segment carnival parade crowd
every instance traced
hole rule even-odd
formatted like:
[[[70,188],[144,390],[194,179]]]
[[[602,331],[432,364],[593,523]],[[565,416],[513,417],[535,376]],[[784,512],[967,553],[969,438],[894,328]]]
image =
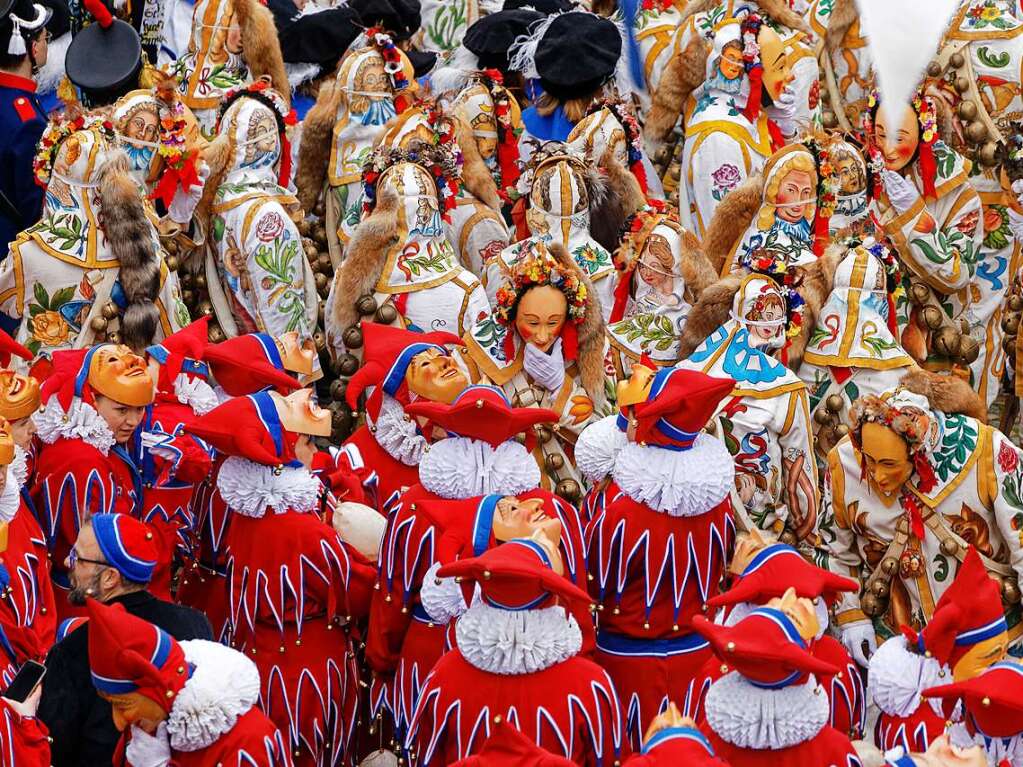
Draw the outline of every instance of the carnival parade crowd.
[[[852,0],[194,0],[0,0],[0,276],[0,766],[5,767],[560,767],[1023,767],[1023,452],[1018,443],[1023,359],[1023,8],[1017,0],[942,0],[951,17],[933,42],[910,19],[925,3],[908,0],[900,44],[929,54],[907,98],[894,98],[885,40]]]

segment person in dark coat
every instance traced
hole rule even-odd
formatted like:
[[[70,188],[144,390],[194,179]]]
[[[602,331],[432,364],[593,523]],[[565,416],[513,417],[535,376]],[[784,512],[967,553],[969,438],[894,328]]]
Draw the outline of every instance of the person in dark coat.
[[[119,603],[130,613],[156,625],[178,640],[213,639],[209,620],[197,610],[157,599],[146,588],[156,564],[158,553],[152,532],[144,523],[124,514],[96,514],[84,523],[68,559],[71,588],[68,598],[73,604],[84,605],[88,596],[109,605]],[[88,648],[88,621],[71,619],[79,624],[52,648],[46,660],[47,677],[37,715],[48,727],[52,741],[51,759],[54,767],[93,767],[111,764],[120,735],[113,722],[110,703],[99,697],[91,681]]]

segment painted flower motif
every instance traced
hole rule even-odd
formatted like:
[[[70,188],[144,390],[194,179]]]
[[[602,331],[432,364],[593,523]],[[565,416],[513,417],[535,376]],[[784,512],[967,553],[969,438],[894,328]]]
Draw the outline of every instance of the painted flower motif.
[[[278,212],[273,212],[260,219],[256,228],[256,236],[262,242],[270,242],[276,239],[284,230],[284,222],[282,217]]]
[[[738,185],[741,180],[739,170],[735,165],[726,163],[720,166],[712,173],[711,177],[715,192],[719,190],[726,193]]]
[[[1017,452],[1010,445],[1003,441],[1000,446],[998,457],[999,466],[1004,473],[1011,473],[1015,471],[1019,462],[1019,458]]]
[[[981,10],[980,17],[982,20],[990,22],[996,20],[1000,17],[1000,13],[997,7],[985,4],[987,5]]]
[[[58,346],[68,341],[71,328],[59,313],[50,309],[39,313],[32,317],[31,321],[33,338],[39,341],[43,346]]]
[[[980,220],[980,211],[972,211],[964,216],[957,222],[956,227],[962,233],[970,236],[975,232]]]
[[[820,99],[820,84],[819,80],[815,80],[811,85],[808,96],[808,107],[812,110],[818,106]]]

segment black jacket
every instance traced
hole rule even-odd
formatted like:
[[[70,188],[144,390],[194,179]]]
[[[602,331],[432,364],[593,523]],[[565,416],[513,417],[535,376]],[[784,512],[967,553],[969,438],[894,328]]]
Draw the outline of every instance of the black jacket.
[[[88,655],[88,622],[68,635],[51,649],[46,660],[47,673],[43,683],[43,692],[37,716],[49,727],[51,741],[51,759],[54,767],[94,767],[111,764],[120,735],[113,723],[110,704],[99,697],[92,683]],[[121,603],[127,611],[156,625],[178,640],[200,639],[213,640],[211,626],[205,615],[194,609],[159,600],[146,590],[117,597],[111,603]]]

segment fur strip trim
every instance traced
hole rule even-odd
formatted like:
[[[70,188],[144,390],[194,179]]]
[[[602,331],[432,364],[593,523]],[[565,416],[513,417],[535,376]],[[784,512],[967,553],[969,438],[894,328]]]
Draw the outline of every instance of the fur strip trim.
[[[279,93],[289,108],[291,104],[291,90],[280,47],[279,39],[272,12],[257,0],[234,0],[233,5],[235,16],[241,30],[243,56],[252,81],[256,81],[264,75],[269,76],[272,85]]]
[[[721,273],[729,256],[758,213],[762,202],[764,189],[764,180],[762,174],[754,174],[746,179],[728,193],[716,207],[703,239],[703,252],[716,272]]]
[[[577,365],[580,382],[593,403],[596,411],[602,410],[606,402],[604,387],[605,379],[604,364],[606,339],[605,326],[602,309],[596,290],[586,274],[567,250],[560,242],[550,242],[547,250],[557,261],[564,272],[575,274],[586,288],[587,294],[583,320],[577,327],[578,345]]]
[[[51,397],[50,401],[33,415],[38,435],[45,444],[52,444],[61,438],[72,439],[79,439],[100,451],[105,457],[115,442],[115,438],[105,419],[90,405],[78,398],[74,398],[69,412],[65,412],[56,397]]]
[[[803,685],[794,685],[776,690],[758,688],[734,671],[712,684],[705,699],[705,713],[708,726],[724,741],[740,748],[762,751],[788,748],[812,740],[828,723],[830,716],[830,703],[827,695],[812,674]]]
[[[536,489],[542,480],[539,466],[522,444],[512,441],[504,442],[495,449],[489,443],[462,437],[448,437],[433,445],[424,453],[419,466],[420,483],[427,491],[446,499],[462,499],[491,494],[514,495]]]
[[[435,575],[443,563],[435,562],[427,572],[423,579],[420,591],[420,603],[433,622],[443,626],[462,615],[469,609],[461,585],[452,577],[440,578]],[[480,600],[478,583],[474,588],[472,604],[477,604]]]
[[[652,97],[651,106],[647,113],[644,128],[644,136],[652,152],[657,145],[666,140],[681,117],[685,103],[693,91],[705,81],[706,65],[711,49],[709,44],[699,35],[694,35],[679,54],[671,58],[659,81],[658,86]]]
[[[159,326],[159,311],[154,303],[159,294],[161,257],[156,233],[148,217],[137,185],[131,175],[128,159],[123,151],[117,150],[104,165],[99,176],[99,192],[104,234],[119,265],[119,281],[128,302],[120,321],[122,342],[139,353],[152,342]]]
[[[533,610],[509,611],[496,608],[481,602],[470,608],[457,620],[455,632],[458,649],[469,664],[480,670],[495,674],[508,675],[535,673],[549,668],[578,654],[582,645],[581,631],[574,617],[559,606]]]
[[[394,243],[398,229],[397,209],[399,203],[397,193],[386,185],[379,193],[376,206],[372,213],[358,225],[346,249],[345,259],[337,272],[331,296],[332,302],[327,308],[334,328],[340,332],[357,323],[359,318],[353,298],[374,292],[385,263],[386,252]]]
[[[192,377],[185,373],[179,373],[174,382],[174,389],[175,395],[179,402],[191,408],[196,415],[202,416],[214,409],[220,404],[218,397],[211,386],[199,377]]]
[[[646,206],[646,200],[636,177],[615,158],[613,151],[607,149],[600,161],[600,168],[605,171],[606,181],[591,162],[586,165],[595,172],[587,174],[589,199],[590,235],[611,254],[620,246],[622,229],[627,218]]]
[[[927,371],[918,367],[912,367],[900,381],[900,385],[917,394],[924,396],[933,410],[945,413],[961,413],[987,424],[987,410],[978,393],[973,390],[967,382],[954,375],[943,375]]]
[[[493,175],[483,159],[471,129],[461,116],[449,112],[447,115],[454,126],[456,140],[463,156],[462,179],[465,187],[475,198],[495,211],[500,213],[502,204]]]
[[[262,518],[269,508],[279,515],[289,511],[308,512],[317,507],[323,487],[319,479],[304,467],[275,467],[262,465],[238,456],[231,456],[223,462],[217,478],[217,486],[224,500],[232,511],[249,517]]]
[[[611,415],[603,418],[589,425],[580,434],[575,445],[575,454],[576,466],[584,478],[589,482],[595,484],[611,475],[618,455],[627,442],[626,435],[617,427],[617,415]]]
[[[19,446],[15,445],[15,454],[14,459],[9,467],[10,471],[8,481],[9,483],[12,479],[19,488],[24,487],[28,477],[28,454],[24,449]]]
[[[618,454],[613,473],[614,481],[625,494],[655,511],[678,517],[698,516],[711,510],[728,497],[734,485],[734,463],[723,442],[715,437],[701,433],[690,450],[679,452],[628,442]]]
[[[299,145],[297,170],[295,178],[298,199],[305,211],[312,212],[323,190],[333,139],[333,129],[342,91],[332,79],[322,84],[317,95],[316,102],[306,115],[302,123],[302,140]]]
[[[719,280],[703,290],[688,316],[679,341],[679,360],[687,359],[698,346],[715,330],[728,320],[735,297],[744,275],[734,274]]]
[[[211,641],[201,640],[187,640],[179,642],[187,661],[195,667],[192,675],[177,695],[167,719],[167,727],[171,748],[178,751],[190,752],[209,747],[234,727],[239,717],[247,713],[258,701],[260,686],[259,673],[254,663],[240,652]]]
[[[787,366],[794,371],[799,370],[811,332],[816,326],[820,310],[831,293],[838,264],[848,252],[842,245],[834,244],[828,247],[820,258],[810,264],[793,268],[797,273],[798,292],[805,302],[805,315],[799,333],[793,338],[787,349]]]
[[[372,426],[374,436],[377,442],[390,456],[404,465],[411,466],[419,464],[427,446],[425,438],[419,433],[415,421],[407,417],[400,402],[384,392],[378,418]]]
[[[905,636],[897,635],[884,642],[870,658],[867,694],[868,701],[872,701],[885,713],[891,716],[906,717],[914,713],[921,703],[923,690],[951,681],[951,671],[937,660],[909,652]]]
[[[838,50],[852,24],[858,20],[859,14],[853,0],[834,0],[831,13],[828,19],[828,25],[825,37],[825,43],[829,51],[834,52]]]

